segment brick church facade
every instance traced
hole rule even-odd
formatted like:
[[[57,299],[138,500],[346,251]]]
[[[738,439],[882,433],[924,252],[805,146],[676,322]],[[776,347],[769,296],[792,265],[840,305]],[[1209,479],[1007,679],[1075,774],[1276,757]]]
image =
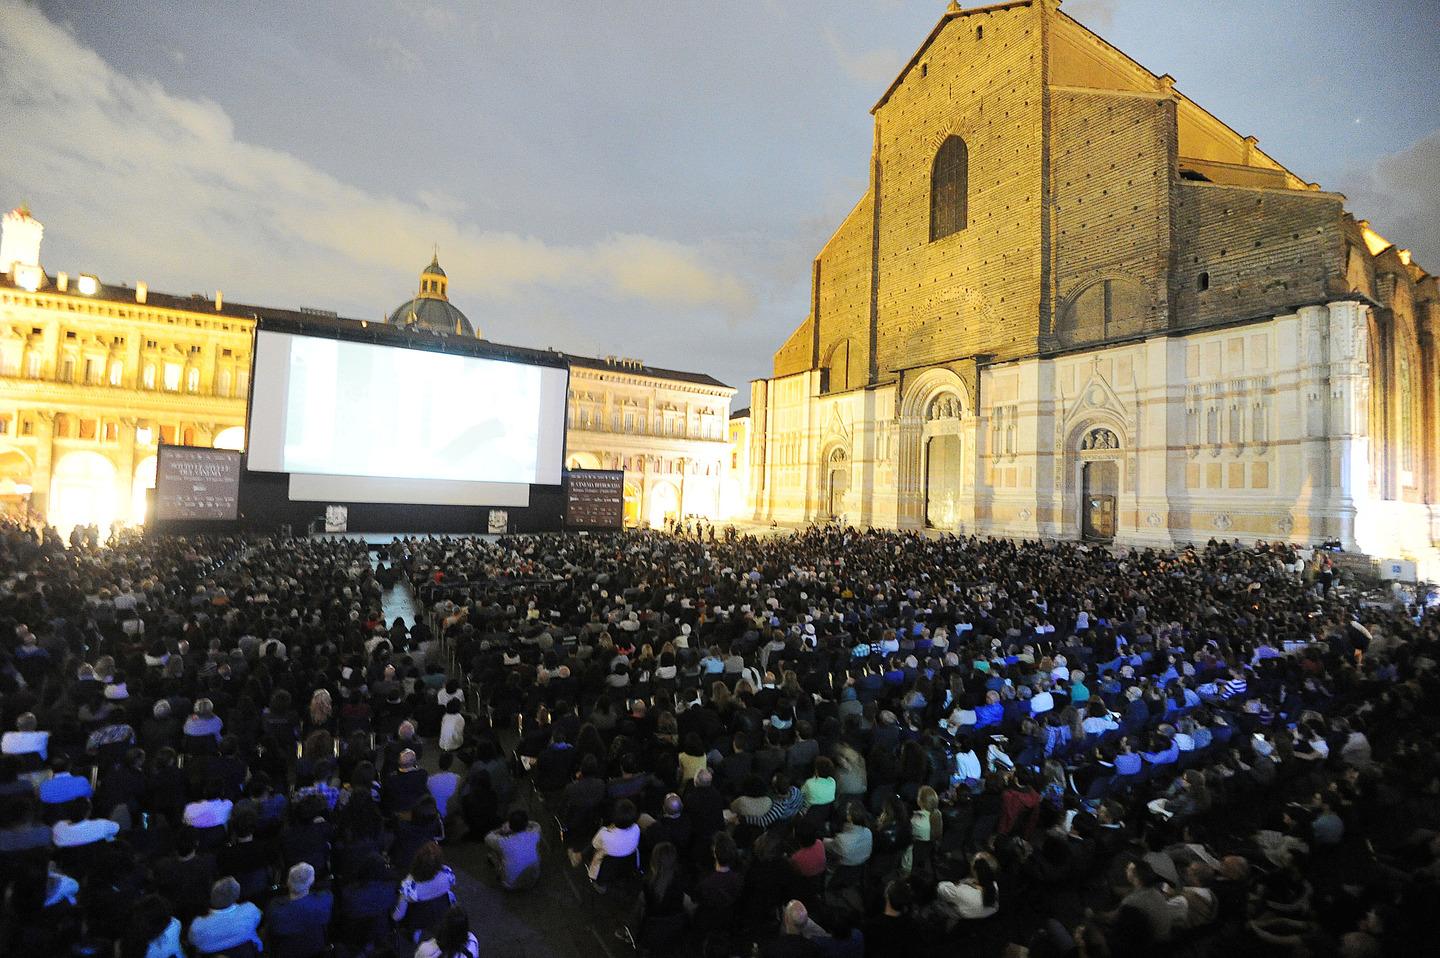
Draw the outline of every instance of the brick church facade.
[[[813,261],[811,312],[775,354],[773,377],[752,383],[747,511],[757,519],[799,522],[839,517],[853,524],[1017,536],[1088,537],[1159,546],[1226,537],[1330,541],[1379,556],[1414,558],[1433,570],[1437,554],[1437,325],[1437,281],[1343,206],[1345,198],[1299,178],[1213,115],[1065,14],[1056,0],[1019,0],[973,9],[951,6],[875,107],[868,190]]]

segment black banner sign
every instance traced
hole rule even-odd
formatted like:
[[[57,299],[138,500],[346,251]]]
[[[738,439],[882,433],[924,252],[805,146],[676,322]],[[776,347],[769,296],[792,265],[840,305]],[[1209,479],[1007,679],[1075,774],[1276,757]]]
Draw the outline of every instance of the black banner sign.
[[[624,471],[594,470],[568,470],[565,475],[566,503],[566,525],[570,527],[621,529],[624,517]]]

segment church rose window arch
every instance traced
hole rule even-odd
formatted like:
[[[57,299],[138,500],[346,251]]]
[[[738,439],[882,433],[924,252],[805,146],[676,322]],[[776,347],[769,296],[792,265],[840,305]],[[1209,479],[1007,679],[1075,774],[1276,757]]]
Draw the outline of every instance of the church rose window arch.
[[[1093,343],[1134,335],[1142,331],[1148,304],[1145,288],[1140,282],[1130,277],[1116,276],[1091,282],[1070,295],[1061,305],[1054,332],[1063,346]]]
[[[934,241],[965,229],[967,225],[968,207],[968,148],[964,140],[958,136],[951,135],[941,144],[934,157],[931,173],[931,197],[930,240]]]

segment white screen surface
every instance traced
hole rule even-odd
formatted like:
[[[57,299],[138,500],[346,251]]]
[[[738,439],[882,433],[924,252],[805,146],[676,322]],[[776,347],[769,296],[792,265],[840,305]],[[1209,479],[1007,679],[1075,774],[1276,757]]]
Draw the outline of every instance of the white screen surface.
[[[255,470],[336,476],[479,483],[560,484],[563,449],[567,377],[566,370],[476,357],[260,330],[257,337],[248,467]],[[428,498],[418,486],[415,494],[386,492],[396,498],[370,501],[426,502]]]

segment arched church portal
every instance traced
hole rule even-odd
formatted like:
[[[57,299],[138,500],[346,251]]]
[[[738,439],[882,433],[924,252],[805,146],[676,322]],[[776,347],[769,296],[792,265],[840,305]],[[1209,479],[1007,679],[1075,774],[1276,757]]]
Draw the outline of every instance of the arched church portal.
[[[836,447],[827,457],[827,481],[826,485],[827,497],[827,514],[831,519],[841,516],[844,511],[844,500],[848,489],[850,477],[850,464],[848,455],[844,448]]]
[[[937,396],[927,405],[922,432],[922,449],[924,461],[924,512],[926,525],[933,528],[953,528],[958,520],[959,502],[962,494],[964,453],[960,422],[963,407],[959,396],[947,392]]]
[[[1106,541],[1115,538],[1120,494],[1121,439],[1116,431],[1105,426],[1096,426],[1081,430],[1077,452],[1080,472],[1080,504],[1079,527],[1083,538]]]

